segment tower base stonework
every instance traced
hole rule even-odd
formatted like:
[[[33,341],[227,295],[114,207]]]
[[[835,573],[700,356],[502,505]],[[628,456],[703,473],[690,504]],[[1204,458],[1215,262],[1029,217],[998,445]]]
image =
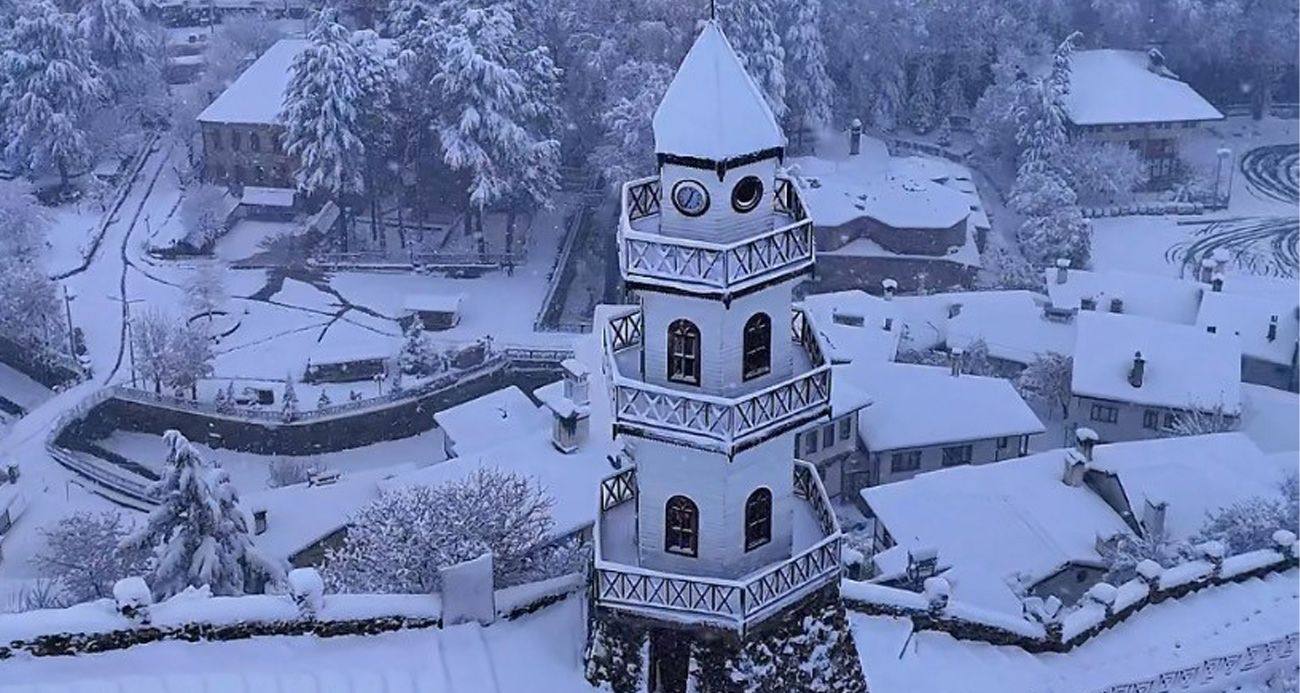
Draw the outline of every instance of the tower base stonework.
[[[587,678],[593,685],[613,693],[778,693],[801,691],[824,693],[867,693],[866,682],[837,586],[832,584],[799,601],[742,638],[733,633],[684,628],[664,628],[631,623],[612,614],[594,611],[587,651]]]

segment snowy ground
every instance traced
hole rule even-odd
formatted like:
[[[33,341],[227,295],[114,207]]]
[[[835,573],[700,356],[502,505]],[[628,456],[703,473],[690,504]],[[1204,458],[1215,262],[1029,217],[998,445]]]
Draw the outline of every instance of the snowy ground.
[[[239,641],[202,643],[162,642],[104,654],[13,660],[0,664],[0,693],[58,693],[93,690],[108,693],[155,691],[170,693],[256,691],[328,691],[340,693],[380,693],[386,691],[436,691],[440,693],[532,693],[536,692],[573,693],[592,690],[583,678],[581,661],[585,629],[581,598],[570,598],[534,614],[483,628],[475,624],[368,636],[314,637],[266,637]]]

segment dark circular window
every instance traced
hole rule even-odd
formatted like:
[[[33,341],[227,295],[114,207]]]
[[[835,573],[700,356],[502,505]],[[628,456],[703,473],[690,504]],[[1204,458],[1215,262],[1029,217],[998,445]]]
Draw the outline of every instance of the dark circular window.
[[[709,196],[707,191],[700,183],[690,180],[685,180],[677,183],[672,189],[672,201],[676,209],[685,216],[694,217],[701,216],[709,207]]]
[[[744,213],[754,210],[760,203],[763,193],[763,183],[757,176],[745,176],[734,186],[732,193],[732,207],[739,212]]]

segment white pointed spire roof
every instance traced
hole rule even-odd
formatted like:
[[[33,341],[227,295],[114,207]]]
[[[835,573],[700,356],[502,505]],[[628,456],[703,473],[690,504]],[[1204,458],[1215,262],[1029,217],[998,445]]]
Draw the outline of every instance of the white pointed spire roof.
[[[721,161],[778,147],[785,147],[785,138],[759,88],[746,72],[734,50],[715,20],[709,20],[685,57],[656,111],[653,120],[656,153]]]

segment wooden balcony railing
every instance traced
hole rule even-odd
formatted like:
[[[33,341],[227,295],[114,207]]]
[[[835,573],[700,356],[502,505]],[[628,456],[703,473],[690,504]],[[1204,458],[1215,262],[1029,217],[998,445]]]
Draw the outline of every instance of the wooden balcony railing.
[[[813,467],[803,461],[795,461],[794,475],[795,495],[812,505],[824,534],[820,541],[791,557],[738,580],[717,579],[659,572],[605,560],[600,521],[595,524],[594,589],[597,603],[608,608],[631,610],[649,616],[661,614],[666,618],[686,616],[706,620],[714,624],[743,631],[778,610],[795,593],[804,594],[839,579],[841,568],[841,533],[823,486]],[[601,485],[602,512],[635,500],[637,492],[635,469],[627,469],[607,478]]]
[[[813,263],[815,252],[813,225],[799,197],[796,184],[785,178],[778,178],[774,195],[774,210],[790,222],[753,238],[724,244],[664,235],[654,231],[638,230],[632,223],[659,214],[661,193],[658,179],[646,178],[626,183],[623,190],[623,213],[620,218],[619,243],[621,268],[626,278],[652,282],[666,282],[715,290],[734,290],[789,271],[805,269]]]

